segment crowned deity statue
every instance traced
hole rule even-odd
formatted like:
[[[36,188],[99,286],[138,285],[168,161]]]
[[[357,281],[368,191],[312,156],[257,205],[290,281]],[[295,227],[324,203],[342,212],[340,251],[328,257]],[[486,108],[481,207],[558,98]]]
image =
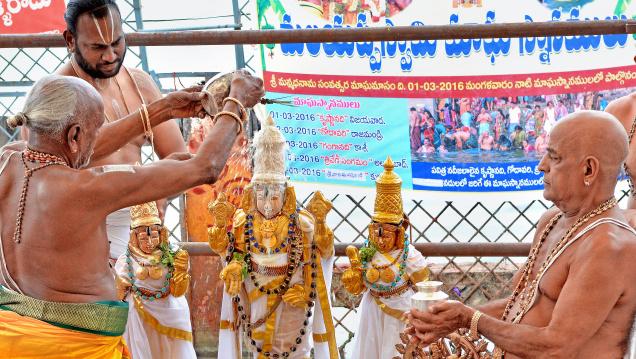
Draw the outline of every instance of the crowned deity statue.
[[[161,223],[155,201],[131,207],[131,231],[127,251],[118,258],[115,266],[117,295],[120,300],[126,300],[130,305],[126,330],[124,336],[133,358],[146,358],[150,359],[165,358],[197,358],[193,347],[189,307],[185,295],[190,282],[189,267],[189,254],[183,249],[174,250],[168,240],[169,232]]]
[[[245,188],[240,208],[235,209],[222,194],[208,206],[215,223],[207,232],[211,249],[225,259],[221,277],[225,284],[222,304],[218,356],[224,359],[241,358],[242,344],[256,358],[309,358],[313,349],[314,359],[338,358],[329,297],[334,253],[333,234],[324,221],[332,205],[317,191],[305,210],[297,208],[295,192],[285,175],[285,139],[271,118],[267,116],[262,128],[254,137],[254,165],[252,181]]]
[[[376,179],[376,192],[375,205],[372,222],[368,227],[368,239],[360,250],[353,246],[348,246],[346,252],[352,266],[343,272],[342,281],[346,290],[355,295],[364,294],[358,311],[359,317],[359,326],[354,338],[352,358],[377,359],[391,358],[398,354],[394,345],[400,342],[400,334],[405,328],[406,324],[403,317],[404,312],[410,309],[410,299],[414,292],[413,288],[416,283],[427,280],[430,273],[426,260],[412,245],[407,234],[409,227],[408,217],[404,214],[401,192],[402,179],[394,172],[394,164],[389,156],[384,164],[384,172]]]

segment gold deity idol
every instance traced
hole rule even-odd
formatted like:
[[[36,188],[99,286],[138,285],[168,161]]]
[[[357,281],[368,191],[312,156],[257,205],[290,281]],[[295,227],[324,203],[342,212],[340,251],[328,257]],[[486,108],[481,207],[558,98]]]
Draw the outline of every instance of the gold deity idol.
[[[118,297],[123,300],[127,294],[128,290],[132,290],[132,294],[142,299],[154,298],[160,299],[170,294],[176,297],[184,295],[189,286],[190,277],[188,273],[189,265],[189,257],[187,252],[183,250],[173,251],[170,247],[168,240],[169,233],[166,227],[162,226],[157,207],[155,201],[131,207],[131,233],[127,251],[123,259],[126,263],[127,275],[117,275],[117,285]],[[157,281],[164,280],[161,288],[145,288],[143,282],[147,280]]]
[[[128,319],[124,339],[128,344],[132,358],[160,358],[164,357],[195,358],[196,354],[192,342],[193,338],[190,317],[189,305],[184,295],[188,288],[190,282],[188,253],[183,250],[173,250],[168,240],[169,232],[162,224],[155,201],[131,207],[131,231],[127,251],[118,258],[115,265],[117,292],[118,298],[129,303]]]
[[[354,294],[360,294],[366,287],[361,284],[364,280],[369,284],[374,284],[380,280],[386,283],[394,283],[404,276],[404,264],[400,264],[406,259],[408,251],[404,248],[410,243],[405,233],[410,224],[403,210],[401,191],[402,180],[394,171],[394,164],[389,156],[384,163],[384,170],[376,180],[376,196],[372,218],[373,222],[368,227],[368,242],[360,254],[354,246],[347,251],[352,267],[343,274],[343,283],[346,289]],[[410,282],[413,284],[428,277],[428,268],[424,267],[422,271],[411,274]],[[397,251],[402,251],[396,256],[390,256]],[[383,260],[382,264],[376,263],[379,259]],[[376,261],[370,260],[375,257]]]
[[[318,191],[308,204],[308,211],[297,207],[295,191],[285,176],[285,140],[271,118],[267,117],[254,139],[254,168],[252,181],[244,190],[240,208],[235,210],[222,195],[208,207],[215,223],[208,231],[209,246],[226,261],[221,275],[225,288],[221,317],[221,338],[219,342],[219,357],[235,358],[240,356],[242,332],[245,336],[245,344],[254,357],[278,357],[301,358],[310,357],[312,349],[316,359],[329,359],[338,357],[329,299],[329,288],[325,279],[331,276],[333,253],[333,234],[326,224],[326,217],[333,205]]]
[[[360,250],[353,246],[349,246],[346,251],[352,266],[343,273],[342,282],[346,290],[355,295],[364,293],[359,313],[360,317],[358,335],[354,338],[352,357],[363,357],[367,359],[381,359],[390,358],[398,354],[393,344],[400,342],[399,334],[405,327],[403,313],[410,308],[410,298],[413,293],[414,284],[428,279],[429,271],[426,260],[411,244],[406,233],[410,223],[403,211],[401,191],[402,180],[394,171],[394,164],[389,156],[384,163],[384,170],[376,180],[376,195],[372,220],[368,227],[368,239]],[[367,348],[370,343],[383,343],[372,352]]]

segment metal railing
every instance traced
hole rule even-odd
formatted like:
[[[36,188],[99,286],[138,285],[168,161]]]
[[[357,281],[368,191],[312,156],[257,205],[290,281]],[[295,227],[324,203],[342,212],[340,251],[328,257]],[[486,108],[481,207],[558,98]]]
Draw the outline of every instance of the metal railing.
[[[209,31],[193,31],[139,32],[128,34],[125,41],[131,46],[180,46],[203,45],[256,44],[336,42],[382,41],[436,40],[487,38],[510,38],[544,36],[562,36],[636,33],[636,20],[596,20],[590,21],[548,22],[488,24],[469,24],[354,28],[271,30]],[[36,35],[0,35],[0,48],[15,48],[66,47],[62,35],[48,34]]]

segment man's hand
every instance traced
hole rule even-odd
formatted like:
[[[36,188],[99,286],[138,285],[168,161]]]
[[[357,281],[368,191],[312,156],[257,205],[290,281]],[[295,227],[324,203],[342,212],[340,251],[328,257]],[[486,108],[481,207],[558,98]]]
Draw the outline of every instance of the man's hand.
[[[244,70],[239,70],[234,72],[234,76],[231,84],[229,96],[238,99],[246,108],[250,108],[260,102],[261,98],[263,98],[265,93],[262,79],[253,76],[248,72]]]
[[[159,217],[162,222],[164,221],[165,216],[169,202],[166,198],[162,198],[155,201],[158,211]]]
[[[178,118],[196,117],[205,118],[205,113],[201,101],[207,95],[201,92],[202,86],[195,86],[186,89],[170,93],[163,98],[163,100],[169,111],[169,119]]]
[[[421,311],[413,309],[406,313],[410,327],[407,332],[415,335],[418,340],[427,345],[461,328],[469,328],[474,310],[457,301],[447,301],[445,302],[436,304],[431,306],[428,311]]]

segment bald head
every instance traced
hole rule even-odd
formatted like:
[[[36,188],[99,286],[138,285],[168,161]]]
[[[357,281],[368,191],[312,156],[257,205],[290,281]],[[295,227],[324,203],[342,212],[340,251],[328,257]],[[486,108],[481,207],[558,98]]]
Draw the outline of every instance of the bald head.
[[[611,114],[599,111],[578,111],[567,116],[560,120],[550,133],[550,143],[559,146],[561,151],[577,156],[581,160],[589,156],[597,158],[599,161],[602,175],[606,175],[610,178],[616,179],[628,153],[628,143],[627,134],[620,122]]]
[[[86,121],[91,121],[95,118],[86,114],[103,111],[101,96],[90,84],[80,78],[55,75],[47,75],[35,83],[27,96],[23,110],[7,120],[8,125],[14,128],[18,126],[25,126],[30,130],[40,135],[61,139],[64,135],[64,131],[73,124],[86,125]]]

